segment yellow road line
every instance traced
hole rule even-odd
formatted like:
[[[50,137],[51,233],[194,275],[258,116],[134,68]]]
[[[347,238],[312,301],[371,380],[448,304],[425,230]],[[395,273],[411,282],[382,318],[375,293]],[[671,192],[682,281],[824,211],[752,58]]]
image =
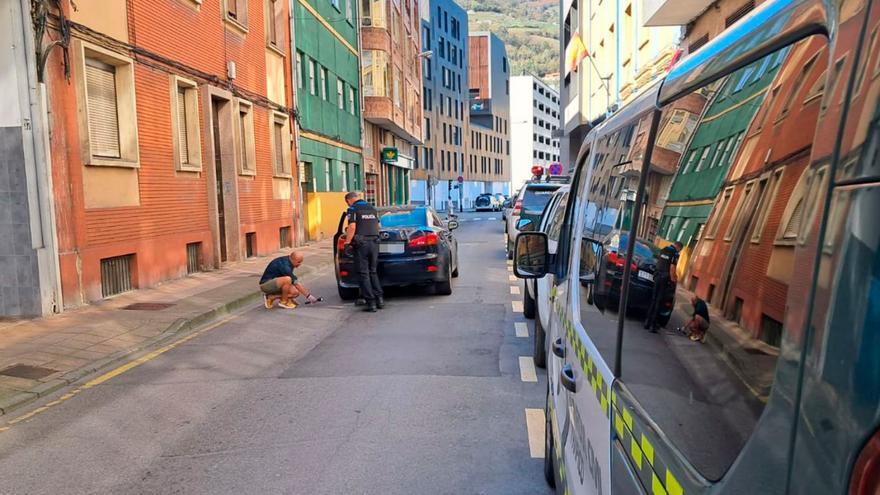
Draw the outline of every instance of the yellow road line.
[[[96,386],[122,374],[163,354],[185,343],[238,317],[240,315],[235,315],[225,318],[147,354],[107,372],[100,376],[89,381],[80,387],[76,388],[54,400],[25,414],[8,421],[8,426],[0,427],[0,434],[10,429],[11,425],[26,421],[45,411],[70,399],[82,391]]]
[[[515,330],[516,336],[522,338],[526,338],[529,336],[528,327],[527,323],[523,322],[515,322]]]
[[[545,454],[545,444],[544,440],[545,434],[545,417],[543,409],[525,408],[526,422],[530,455],[533,458],[543,458]]]
[[[520,287],[518,286],[510,286],[510,294],[515,295],[520,295]]]

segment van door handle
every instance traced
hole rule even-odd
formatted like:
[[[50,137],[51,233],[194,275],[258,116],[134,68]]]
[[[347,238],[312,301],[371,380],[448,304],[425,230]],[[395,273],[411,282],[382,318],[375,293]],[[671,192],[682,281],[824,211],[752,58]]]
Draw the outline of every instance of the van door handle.
[[[571,364],[567,364],[560,370],[560,380],[564,388],[568,390],[573,393],[577,393],[577,386],[573,368],[572,368]]]
[[[552,348],[553,352],[557,357],[561,358],[565,358],[565,348],[560,337],[553,342]]]

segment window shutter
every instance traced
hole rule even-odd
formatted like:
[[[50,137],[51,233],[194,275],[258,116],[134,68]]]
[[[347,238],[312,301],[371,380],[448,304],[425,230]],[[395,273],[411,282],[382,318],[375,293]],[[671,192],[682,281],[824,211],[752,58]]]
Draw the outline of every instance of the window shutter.
[[[86,82],[89,134],[92,152],[96,156],[115,158],[121,158],[119,136],[117,108],[117,98],[115,82],[115,67],[94,60],[86,59]]]
[[[797,238],[803,219],[804,214],[805,198],[802,196],[798,201],[795,208],[792,213],[784,231],[783,238],[788,239]]]
[[[283,173],[283,124],[276,122],[274,124],[275,156],[275,164],[274,164],[276,173]]]
[[[177,124],[180,160],[180,164],[189,164],[188,134],[186,108],[186,89],[179,87],[177,89],[177,106],[178,122]]]

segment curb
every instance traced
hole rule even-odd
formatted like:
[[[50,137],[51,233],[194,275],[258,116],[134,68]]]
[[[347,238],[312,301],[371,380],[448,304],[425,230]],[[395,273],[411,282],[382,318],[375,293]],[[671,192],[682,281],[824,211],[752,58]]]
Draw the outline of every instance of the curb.
[[[7,415],[14,410],[53,393],[98,372],[106,370],[114,365],[149,349],[171,343],[210,323],[257,303],[263,296],[258,288],[251,292],[215,306],[204,312],[189,318],[179,318],[169,325],[161,334],[140,344],[135,348],[118,351],[106,357],[65,373],[60,376],[36,386],[27,391],[22,391],[0,400],[0,417]],[[300,278],[312,277],[321,274],[333,266],[333,262],[323,262],[316,265],[304,266],[300,272]]]

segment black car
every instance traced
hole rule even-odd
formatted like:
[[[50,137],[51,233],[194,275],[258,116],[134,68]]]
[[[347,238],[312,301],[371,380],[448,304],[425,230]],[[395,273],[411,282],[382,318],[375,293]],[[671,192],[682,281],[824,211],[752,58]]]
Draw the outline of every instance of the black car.
[[[615,308],[619,306],[620,290],[624,269],[628,233],[615,230],[606,236],[600,246],[596,258],[593,295],[593,304],[600,309],[607,307]],[[627,306],[630,310],[635,309],[645,311],[650,307],[654,284],[654,277],[657,260],[650,243],[637,237],[630,268],[631,272],[631,280]],[[659,319],[660,326],[665,326],[671,315],[674,303],[675,285],[671,284],[666,292],[667,298],[662,302]]]
[[[439,295],[448,295],[452,293],[451,279],[458,276],[458,245],[452,231],[458,227],[458,221],[443,222],[432,208],[421,206],[405,206],[399,207],[377,208],[380,219],[380,249],[378,269],[379,278],[383,286],[431,285]],[[343,300],[355,299],[359,294],[358,276],[355,269],[352,249],[344,247],[342,237],[348,214],[342,214],[334,240],[334,254],[338,292]]]

